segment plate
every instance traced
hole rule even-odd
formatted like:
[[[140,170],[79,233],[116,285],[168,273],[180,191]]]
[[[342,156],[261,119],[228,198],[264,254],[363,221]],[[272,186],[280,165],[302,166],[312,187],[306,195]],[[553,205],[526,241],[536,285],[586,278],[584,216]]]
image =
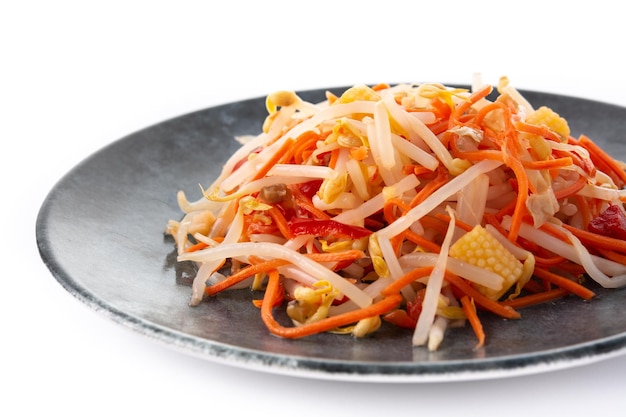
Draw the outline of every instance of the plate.
[[[261,321],[258,309],[252,305],[250,290],[240,290],[223,293],[196,307],[189,307],[190,284],[195,270],[188,264],[177,264],[173,239],[164,235],[166,221],[182,217],[176,202],[176,192],[183,188],[190,199],[201,197],[199,183],[208,184],[219,172],[223,162],[238,146],[234,136],[259,133],[265,114],[264,96],[214,107],[179,116],[121,138],[87,158],[65,175],[48,194],[39,212],[36,225],[36,238],[41,257],[57,281],[80,301],[116,322],[179,351],[218,362],[273,373],[323,379],[386,382],[429,382],[485,379],[531,374],[591,363],[626,352],[626,290],[597,290],[597,297],[587,302],[572,297],[522,310],[522,319],[513,321],[486,316],[484,325],[488,338],[484,349],[474,350],[475,339],[470,329],[450,329],[438,351],[429,353],[424,347],[411,347],[411,332],[386,325],[371,337],[356,339],[346,335],[323,334],[297,340],[286,340],[270,335]],[[574,135],[585,133],[615,156],[626,160],[626,148],[622,136],[626,129],[626,108],[579,98],[532,91],[521,91],[532,104],[549,106],[567,119]],[[299,91],[301,98],[315,102],[322,100],[326,89]],[[338,92],[345,88],[328,89]]]

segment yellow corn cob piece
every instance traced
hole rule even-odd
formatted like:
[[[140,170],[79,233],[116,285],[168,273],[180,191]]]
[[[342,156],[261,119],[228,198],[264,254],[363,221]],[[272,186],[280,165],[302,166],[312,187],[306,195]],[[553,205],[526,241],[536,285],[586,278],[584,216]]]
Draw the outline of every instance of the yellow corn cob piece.
[[[527,123],[538,126],[545,126],[561,137],[561,141],[567,141],[570,134],[570,129],[567,121],[558,114],[548,107],[542,106],[526,117],[526,121]]]
[[[498,299],[521,277],[523,270],[523,264],[507,249],[488,231],[478,224],[469,232],[460,237],[450,248],[449,255],[454,258],[491,271],[503,277],[504,281],[503,286],[500,290],[494,290],[481,286],[477,286],[477,289],[486,296],[494,300]]]

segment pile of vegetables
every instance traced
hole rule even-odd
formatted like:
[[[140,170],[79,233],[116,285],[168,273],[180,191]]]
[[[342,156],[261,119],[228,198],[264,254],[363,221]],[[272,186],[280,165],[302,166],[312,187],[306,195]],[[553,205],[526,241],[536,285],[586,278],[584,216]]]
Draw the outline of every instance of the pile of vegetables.
[[[243,145],[225,162],[220,176],[202,190],[203,198],[190,203],[182,190],[177,196],[184,217],[169,221],[165,231],[176,241],[179,261],[194,261],[198,266],[189,305],[196,306],[229,289],[249,288],[263,293],[262,299],[254,301],[269,332],[284,338],[298,338],[322,332],[338,332],[363,337],[377,330],[383,321],[413,330],[412,344],[437,350],[448,328],[468,324],[477,336],[477,348],[487,340],[480,318],[487,313],[518,320],[520,308],[566,296],[575,296],[589,301],[595,294],[586,284],[590,279],[607,288],[626,286],[626,220],[624,209],[626,176],[623,163],[611,157],[586,136],[572,137],[567,121],[547,106],[535,108],[503,76],[495,88],[476,79],[468,90],[433,83],[365,86],[357,85],[336,96],[328,91],[325,102],[308,103],[292,92],[281,91],[266,97],[268,115],[258,135],[238,138]],[[273,315],[276,308],[285,309],[292,323],[279,323]]]

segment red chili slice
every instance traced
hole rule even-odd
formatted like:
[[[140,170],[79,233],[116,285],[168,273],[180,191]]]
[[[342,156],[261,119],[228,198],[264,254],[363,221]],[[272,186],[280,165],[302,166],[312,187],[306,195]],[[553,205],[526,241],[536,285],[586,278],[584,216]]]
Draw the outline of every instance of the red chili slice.
[[[359,239],[370,235],[373,232],[363,227],[348,225],[332,220],[294,218],[289,221],[289,229],[294,236],[300,235],[329,236],[341,238]]]

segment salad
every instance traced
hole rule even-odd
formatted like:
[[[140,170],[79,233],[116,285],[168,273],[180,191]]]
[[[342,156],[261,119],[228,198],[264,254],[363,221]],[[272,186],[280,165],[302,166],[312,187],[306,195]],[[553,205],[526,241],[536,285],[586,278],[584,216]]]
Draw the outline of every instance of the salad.
[[[564,297],[594,298],[591,282],[609,289],[626,286],[625,164],[612,157],[584,134],[573,138],[567,121],[549,107],[532,104],[503,76],[494,87],[475,77],[470,88],[456,88],[436,83],[356,85],[338,95],[327,92],[325,101],[311,104],[290,91],[279,91],[266,97],[267,116],[257,135],[236,138],[242,145],[225,163],[220,175],[202,189],[203,197],[191,202],[181,190],[177,196],[183,218],[169,221],[165,230],[176,242],[178,260],[197,263],[189,305],[196,306],[227,290],[249,288],[263,296],[251,301],[258,307],[260,319],[271,333],[282,338],[300,338],[327,331],[367,338],[385,322],[413,331],[412,344],[437,350],[450,327],[465,326],[476,334],[476,349],[485,345],[487,338],[481,320],[488,314],[518,320],[524,307]],[[275,318],[276,308],[285,310],[290,323]]]

